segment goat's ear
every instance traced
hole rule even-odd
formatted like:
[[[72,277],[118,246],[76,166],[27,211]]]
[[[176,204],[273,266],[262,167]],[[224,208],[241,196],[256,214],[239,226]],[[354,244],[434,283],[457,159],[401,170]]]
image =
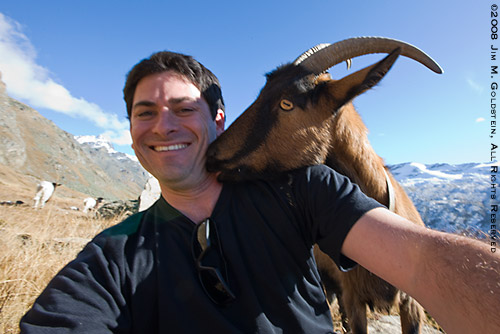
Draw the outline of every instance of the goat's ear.
[[[332,93],[339,104],[338,107],[339,107],[345,104],[374,86],[386,75],[400,54],[400,49],[398,48],[382,60],[374,65],[367,67],[341,79],[337,81],[332,82],[330,88]]]

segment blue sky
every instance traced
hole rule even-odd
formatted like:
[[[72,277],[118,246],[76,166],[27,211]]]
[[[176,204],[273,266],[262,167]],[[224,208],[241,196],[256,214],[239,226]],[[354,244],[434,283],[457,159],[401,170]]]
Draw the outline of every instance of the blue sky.
[[[265,82],[264,75],[279,65],[293,60],[304,51],[319,43],[330,43],[355,36],[383,36],[403,40],[419,47],[433,57],[444,69],[444,74],[437,75],[419,64],[406,58],[400,58],[390,72],[376,88],[357,98],[354,103],[370,132],[369,138],[377,153],[389,164],[413,161],[424,163],[441,163],[488,162],[490,158],[490,141],[489,132],[490,110],[490,8],[494,2],[464,1],[344,1],[324,0],[294,1],[151,1],[41,1],[5,0],[0,5],[0,67],[9,95],[31,106],[64,130],[75,135],[94,135],[105,134],[119,151],[132,153],[122,93],[125,75],[135,63],[156,51],[169,50],[190,54],[212,70],[220,79],[226,104],[228,125],[255,99]],[[354,58],[353,66],[355,70],[381,59],[382,55]],[[335,79],[348,74],[343,65],[331,71]]]

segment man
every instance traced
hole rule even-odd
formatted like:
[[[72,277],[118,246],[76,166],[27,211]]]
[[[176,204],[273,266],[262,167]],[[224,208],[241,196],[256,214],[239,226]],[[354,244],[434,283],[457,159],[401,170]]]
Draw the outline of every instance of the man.
[[[365,195],[346,178],[324,166],[313,166],[289,172],[283,179],[222,184],[205,169],[205,153],[208,146],[224,129],[224,107],[218,81],[214,75],[191,57],[168,52],[160,52],[137,64],[128,75],[124,91],[134,149],[142,165],[160,181],[162,196],[151,208],[98,235],[84,250],[55,277],[21,321],[21,333],[67,332],[94,333],[283,333],[329,333],[332,327],[330,315],[312,253],[312,245],[317,243],[342,267],[347,269],[358,263],[415,297],[449,333],[495,332],[500,326],[500,320],[494,316],[500,308],[499,258],[480,243],[416,226],[393,214]]]

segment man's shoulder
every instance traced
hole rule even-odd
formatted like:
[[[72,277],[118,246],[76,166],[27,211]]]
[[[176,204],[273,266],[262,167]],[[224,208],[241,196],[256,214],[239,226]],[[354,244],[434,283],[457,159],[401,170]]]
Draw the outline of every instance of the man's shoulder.
[[[103,236],[116,236],[123,235],[128,236],[136,233],[138,229],[144,215],[145,211],[143,211],[134,214],[128,217],[120,223],[109,228],[105,230],[100,234]]]
[[[343,176],[337,172],[329,166],[322,164],[318,164],[316,165],[307,166],[291,171],[290,174],[295,178],[302,178],[307,181],[320,180],[328,179],[333,177],[335,178]]]

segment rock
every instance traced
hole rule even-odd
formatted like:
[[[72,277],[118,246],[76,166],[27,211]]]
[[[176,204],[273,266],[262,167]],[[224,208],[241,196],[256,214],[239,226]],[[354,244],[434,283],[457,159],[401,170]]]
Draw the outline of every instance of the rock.
[[[392,315],[378,315],[376,319],[369,319],[368,330],[369,334],[400,334],[401,330],[400,317]],[[442,332],[424,323],[421,333],[424,334],[442,334]]]
[[[97,211],[97,216],[106,219],[111,219],[119,216],[125,218],[137,212],[138,212],[139,200],[127,200],[125,201],[121,200],[109,202],[102,205]]]

